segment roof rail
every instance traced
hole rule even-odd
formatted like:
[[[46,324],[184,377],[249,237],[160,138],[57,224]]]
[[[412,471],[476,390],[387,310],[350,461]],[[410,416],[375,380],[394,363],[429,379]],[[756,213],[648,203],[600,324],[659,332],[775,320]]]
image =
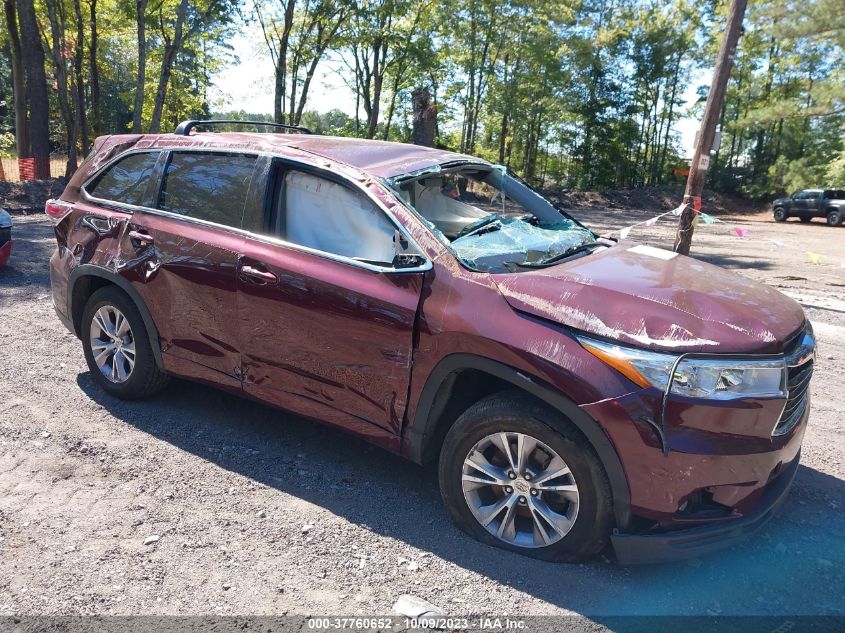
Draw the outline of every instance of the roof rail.
[[[262,126],[268,126],[290,130],[305,134],[312,134],[311,130],[305,127],[270,122],[256,121],[226,120],[187,120],[180,123],[174,131],[174,135],[188,136],[193,128],[200,126],[225,125],[236,124]]]

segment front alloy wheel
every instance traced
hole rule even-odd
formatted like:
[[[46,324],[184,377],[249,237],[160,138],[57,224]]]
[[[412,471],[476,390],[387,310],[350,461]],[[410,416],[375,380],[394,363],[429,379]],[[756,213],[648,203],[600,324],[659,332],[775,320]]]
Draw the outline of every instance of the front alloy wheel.
[[[90,343],[96,365],[105,378],[113,383],[124,383],[129,379],[134,368],[136,355],[134,336],[128,320],[119,309],[111,305],[106,305],[99,308],[93,317],[90,328]]]
[[[473,515],[485,529],[497,538],[511,545],[529,548],[549,546],[559,541],[570,531],[577,517],[579,504],[579,492],[573,474],[563,459],[551,448],[539,440],[527,434],[511,432],[501,432],[486,436],[472,448],[464,461],[462,480],[464,498]]]
[[[452,424],[442,443],[439,462],[439,483],[446,509],[458,527],[484,543],[540,559],[561,562],[574,562],[589,559],[601,551],[607,544],[613,524],[612,497],[606,473],[592,446],[571,422],[558,411],[522,392],[507,391],[489,395],[471,406]]]

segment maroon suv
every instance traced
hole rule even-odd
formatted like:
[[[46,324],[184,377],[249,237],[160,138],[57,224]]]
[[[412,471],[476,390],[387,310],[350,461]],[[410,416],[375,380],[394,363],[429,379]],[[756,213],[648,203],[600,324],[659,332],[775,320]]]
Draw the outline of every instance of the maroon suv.
[[[59,317],[81,340],[90,371],[104,390],[122,399],[147,396],[162,388],[170,375],[203,382],[345,429],[421,464],[438,460],[441,491],[449,514],[464,531],[487,543],[547,560],[574,561],[592,557],[611,541],[621,563],[674,559],[732,544],[764,523],[787,493],[795,474],[808,414],[814,347],[813,333],[799,305],[768,287],[691,258],[650,247],[599,237],[501,168],[471,156],[404,144],[311,135],[300,129],[275,134],[215,132],[211,123],[191,121],[170,134],[104,136],[58,200],[47,202],[59,245],[50,262],[53,297]]]

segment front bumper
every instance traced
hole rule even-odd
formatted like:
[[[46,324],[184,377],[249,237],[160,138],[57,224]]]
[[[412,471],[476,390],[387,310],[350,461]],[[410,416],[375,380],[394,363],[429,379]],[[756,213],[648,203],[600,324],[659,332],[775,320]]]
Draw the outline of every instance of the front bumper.
[[[741,518],[731,518],[715,523],[671,532],[642,535],[617,533],[612,535],[611,541],[619,563],[625,565],[675,561],[703,555],[733,546],[756,532],[765,525],[788,495],[799,465],[800,455],[794,458],[763,490],[756,511]]]
[[[621,564],[668,561],[697,556],[709,551],[731,546],[757,529],[767,521],[788,491],[796,470],[810,409],[809,395],[802,413],[794,425],[782,435],[771,434],[785,401],[755,400],[690,404],[672,401],[667,408],[669,424],[663,428],[654,421],[654,411],[660,400],[647,389],[620,397],[582,406],[600,425],[612,442],[623,465],[629,489],[627,520],[620,521],[613,542]]]

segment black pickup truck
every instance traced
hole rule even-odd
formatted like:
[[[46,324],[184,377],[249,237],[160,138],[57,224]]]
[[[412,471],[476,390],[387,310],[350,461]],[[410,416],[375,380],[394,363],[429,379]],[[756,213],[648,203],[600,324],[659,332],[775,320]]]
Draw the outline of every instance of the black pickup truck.
[[[773,217],[776,222],[782,222],[791,217],[797,217],[803,222],[809,222],[815,217],[825,217],[828,225],[837,226],[841,224],[845,213],[845,190],[837,189],[808,189],[797,192],[789,198],[779,198],[773,202]]]

